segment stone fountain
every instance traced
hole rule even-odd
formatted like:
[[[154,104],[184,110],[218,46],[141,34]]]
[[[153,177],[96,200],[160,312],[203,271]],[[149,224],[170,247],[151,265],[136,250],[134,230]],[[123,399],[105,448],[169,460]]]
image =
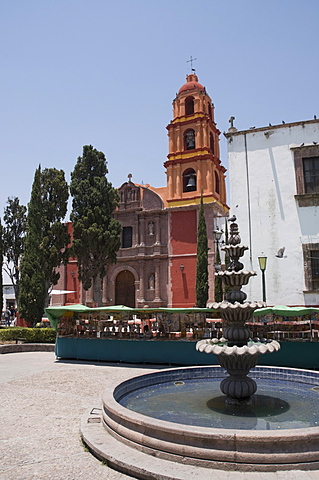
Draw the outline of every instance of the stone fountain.
[[[107,461],[108,465],[141,479],[179,480],[191,476],[198,478],[213,478],[213,469],[218,468],[235,471],[266,471],[269,479],[270,471],[319,469],[319,413],[317,407],[319,387],[319,372],[306,371],[288,368],[256,366],[259,355],[280,349],[278,342],[252,338],[247,323],[252,321],[254,311],[265,303],[250,303],[246,301],[246,295],[241,289],[256,272],[246,271],[239,260],[249,247],[241,246],[237,223],[233,222],[230,228],[230,244],[223,247],[231,259],[226,271],[218,272],[228,290],[225,301],[208,306],[219,310],[223,323],[223,337],[219,339],[207,339],[197,342],[196,348],[202,352],[215,354],[218,358],[220,366],[190,367],[163,370],[134,377],[129,376],[125,381],[109,383],[103,395],[102,404],[88,410],[81,420],[81,438],[96,456]],[[255,394],[257,387],[254,378],[259,380],[259,393]],[[224,396],[219,395],[219,384]]]
[[[253,321],[253,314],[256,309],[265,306],[263,302],[245,303],[247,296],[241,289],[243,285],[247,285],[251,277],[256,275],[256,272],[244,270],[244,266],[239,260],[244,254],[248,247],[240,244],[241,240],[238,228],[238,224],[233,221],[230,226],[230,233],[229,244],[221,248],[231,260],[225,271],[220,271],[214,274],[221,278],[224,285],[227,289],[226,300],[220,303],[213,303],[208,307],[219,310],[222,319],[224,336],[220,339],[208,339],[199,341],[195,347],[202,352],[215,354],[218,358],[219,363],[230,375],[221,381],[220,389],[226,396],[225,402],[234,405],[250,405],[251,397],[257,390],[257,383],[248,376],[249,371],[256,366],[259,356],[264,353],[277,351],[281,348],[276,340],[256,339],[252,340],[250,330],[245,324]]]

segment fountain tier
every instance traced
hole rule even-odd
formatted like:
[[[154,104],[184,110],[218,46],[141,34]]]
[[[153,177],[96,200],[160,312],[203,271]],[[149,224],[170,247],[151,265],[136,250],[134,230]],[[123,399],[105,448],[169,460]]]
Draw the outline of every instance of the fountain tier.
[[[251,332],[245,324],[253,321],[253,314],[256,309],[266,305],[262,303],[243,303],[247,296],[241,289],[243,285],[247,285],[251,277],[256,275],[256,272],[243,270],[243,265],[239,260],[249,248],[239,244],[241,240],[237,224],[233,222],[230,227],[230,235],[229,244],[222,248],[231,259],[226,271],[218,271],[215,276],[221,279],[227,291],[225,302],[211,304],[207,306],[219,310],[222,319],[224,339],[216,344],[215,339],[201,340],[196,345],[197,350],[206,353],[214,353],[218,358],[220,365],[227,370],[229,376],[220,383],[221,391],[226,395],[225,402],[234,405],[246,405],[251,403],[251,397],[257,390],[257,383],[248,376],[250,369],[256,366],[260,354],[279,350],[280,345],[275,341],[261,343],[250,341]]]

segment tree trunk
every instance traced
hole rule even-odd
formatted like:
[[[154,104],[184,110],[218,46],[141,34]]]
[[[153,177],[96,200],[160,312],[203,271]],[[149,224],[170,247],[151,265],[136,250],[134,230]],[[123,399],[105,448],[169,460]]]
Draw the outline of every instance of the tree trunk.
[[[50,297],[49,290],[51,289],[50,286],[51,288],[50,282],[46,282],[46,292],[45,299],[44,308],[47,308],[49,306],[50,302]]]
[[[97,275],[97,276],[93,278],[93,291],[94,303],[96,303],[98,307],[103,306],[102,303],[102,279],[100,275]]]

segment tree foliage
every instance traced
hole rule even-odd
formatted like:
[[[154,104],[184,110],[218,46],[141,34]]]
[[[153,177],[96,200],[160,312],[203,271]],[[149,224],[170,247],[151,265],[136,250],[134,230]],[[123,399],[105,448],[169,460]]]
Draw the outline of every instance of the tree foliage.
[[[223,290],[222,281],[221,277],[216,275],[215,277],[214,286],[214,298],[215,302],[221,302],[223,299]],[[221,262],[219,247],[218,243],[216,243],[215,260],[215,265],[216,265],[220,266]]]
[[[199,211],[199,215],[197,231],[197,258],[196,281],[196,303],[197,307],[205,308],[208,300],[208,292],[209,288],[208,279],[208,245],[206,224],[204,210],[203,199],[201,196],[201,202]]]
[[[26,220],[27,218],[26,213],[27,209],[24,205],[20,205],[18,197],[13,197],[7,199],[7,206],[4,211],[3,242],[4,266],[4,270],[8,275],[14,288],[16,301],[18,302],[19,297],[20,279],[20,262],[24,247],[24,243],[26,228]]]
[[[49,297],[48,293],[51,287],[56,284],[59,278],[59,273],[55,271],[62,261],[67,261],[68,255],[67,246],[69,242],[69,236],[65,225],[61,223],[67,213],[68,187],[62,170],[46,169],[41,172],[40,165],[35,174],[30,201],[28,207],[27,226],[24,252],[21,263],[20,314],[23,318],[33,324],[41,321],[44,309],[48,302]]]
[[[89,289],[93,283],[94,300],[100,307],[102,304],[102,280],[106,273],[106,266],[110,263],[116,263],[116,253],[120,247],[120,241],[121,225],[112,215],[119,202],[118,192],[106,178],[108,171],[104,153],[98,151],[90,145],[83,147],[83,156],[79,157],[71,176],[70,192],[73,197],[71,219],[73,223],[73,238],[72,251],[78,262],[79,279],[82,283],[85,290]]]
[[[42,191],[41,195],[42,213],[42,227],[43,237],[41,246],[41,250],[43,254],[43,268],[45,273],[46,291],[46,306],[49,299],[48,295],[51,288],[59,282],[60,274],[55,270],[59,265],[67,262],[69,255],[67,247],[70,241],[66,225],[62,222],[66,215],[67,211],[69,192],[68,186],[65,180],[65,175],[63,170],[58,170],[53,168],[43,170],[41,177],[41,185]]]
[[[41,246],[43,237],[42,224],[41,182],[41,166],[35,172],[30,201],[28,205],[27,228],[25,243],[25,248],[21,263],[21,276],[20,289],[19,306],[20,316],[33,325],[41,321],[43,313],[46,295],[45,286],[45,276],[42,263]]]

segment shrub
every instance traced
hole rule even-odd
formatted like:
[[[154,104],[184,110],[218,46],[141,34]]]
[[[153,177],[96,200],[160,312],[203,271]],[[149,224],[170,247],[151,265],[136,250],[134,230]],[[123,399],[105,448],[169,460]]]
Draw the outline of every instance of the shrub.
[[[14,327],[9,327],[5,328],[0,328],[0,342],[10,341],[14,341],[18,339],[25,339],[26,342],[33,343],[55,343],[56,337],[56,331],[52,328],[36,328]]]

